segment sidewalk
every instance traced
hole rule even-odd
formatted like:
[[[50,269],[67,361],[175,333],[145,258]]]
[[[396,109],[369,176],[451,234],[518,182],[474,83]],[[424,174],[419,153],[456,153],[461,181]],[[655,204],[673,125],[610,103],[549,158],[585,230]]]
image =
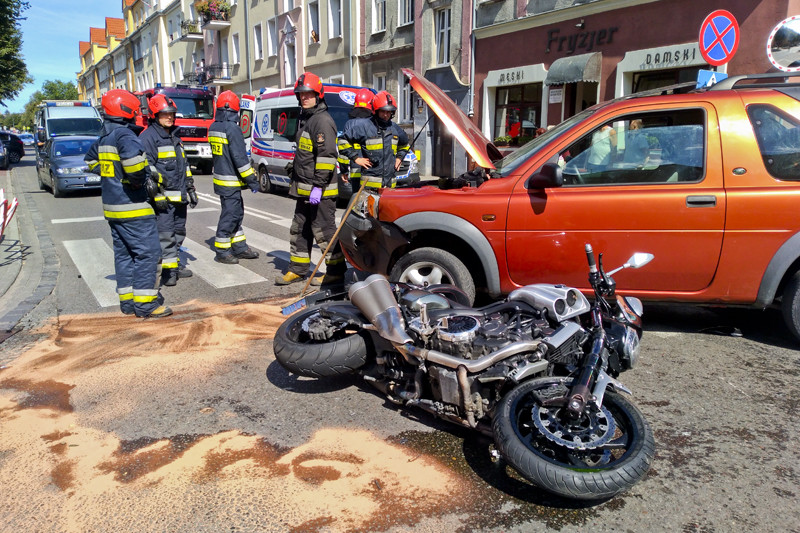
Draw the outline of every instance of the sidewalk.
[[[59,265],[58,258],[50,236],[44,231],[37,231],[44,227],[43,220],[31,196],[22,185],[24,167],[14,167],[8,171],[0,171],[0,187],[4,187],[7,197],[17,197],[19,205],[0,243],[0,343],[19,330],[20,321],[38,305],[55,287]]]

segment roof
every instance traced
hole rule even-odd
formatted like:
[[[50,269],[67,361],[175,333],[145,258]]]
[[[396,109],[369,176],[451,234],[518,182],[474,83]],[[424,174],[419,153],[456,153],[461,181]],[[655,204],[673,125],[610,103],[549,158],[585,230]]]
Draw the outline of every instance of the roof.
[[[91,43],[90,43],[86,41],[80,41],[79,44],[79,48],[80,56],[84,55],[89,51],[91,47]]]
[[[124,20],[120,18],[106,17],[105,19],[106,27],[106,31],[107,35],[111,35],[120,40],[125,38],[125,27]]]
[[[97,45],[106,46],[107,44],[105,33],[105,28],[96,28],[90,27],[90,42]]]

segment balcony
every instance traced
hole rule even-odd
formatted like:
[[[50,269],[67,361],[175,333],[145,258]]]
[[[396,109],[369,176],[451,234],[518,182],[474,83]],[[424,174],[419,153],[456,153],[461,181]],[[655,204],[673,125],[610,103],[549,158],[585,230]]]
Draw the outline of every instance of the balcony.
[[[226,63],[221,65],[213,64],[205,68],[205,76],[206,78],[205,83],[213,83],[219,85],[229,85],[233,83],[232,76],[232,67]]]
[[[185,20],[181,22],[181,34],[179,40],[188,42],[203,41],[203,34],[199,21]]]
[[[223,30],[228,28],[231,26],[231,22],[227,20],[227,15],[221,14],[219,16],[205,15],[204,14],[201,28],[204,30],[214,31],[215,30]]]

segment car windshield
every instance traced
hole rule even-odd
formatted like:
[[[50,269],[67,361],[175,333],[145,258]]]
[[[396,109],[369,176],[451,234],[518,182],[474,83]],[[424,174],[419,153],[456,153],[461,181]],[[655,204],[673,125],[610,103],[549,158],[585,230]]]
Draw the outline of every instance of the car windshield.
[[[198,119],[209,119],[213,118],[213,99],[209,97],[176,97],[172,98],[178,109],[178,115],[183,118]]]
[[[85,154],[95,141],[91,139],[61,139],[55,141],[53,147],[53,156],[58,157],[77,156]]]
[[[500,176],[504,177],[510,174],[521,164],[527,160],[554,139],[559,137],[578,123],[584,120],[594,113],[595,109],[589,108],[569,118],[555,127],[536,137],[510,154],[499,161],[494,161],[497,171]]]
[[[99,134],[102,126],[102,121],[98,118],[62,118],[60,119],[51,119],[47,122],[50,135],[92,135]]]

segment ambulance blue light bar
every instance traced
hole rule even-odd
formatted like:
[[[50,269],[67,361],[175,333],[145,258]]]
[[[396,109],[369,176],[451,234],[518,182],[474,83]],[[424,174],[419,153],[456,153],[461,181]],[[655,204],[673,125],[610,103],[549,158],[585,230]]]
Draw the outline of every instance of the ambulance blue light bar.
[[[74,102],[47,102],[46,105],[48,107],[60,107],[81,106],[90,106],[90,102],[84,102],[76,101]]]

